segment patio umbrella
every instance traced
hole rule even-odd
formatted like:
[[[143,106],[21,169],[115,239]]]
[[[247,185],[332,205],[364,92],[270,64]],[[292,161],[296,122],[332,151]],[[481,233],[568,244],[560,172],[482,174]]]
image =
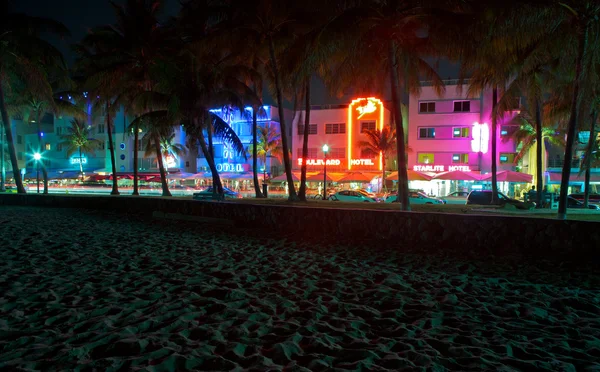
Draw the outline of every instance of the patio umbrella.
[[[434,177],[432,176],[422,172],[411,170],[407,170],[407,172],[408,180],[413,181],[429,181]],[[398,172],[393,172],[389,175],[385,177],[388,179],[397,179],[398,175]]]
[[[337,182],[341,183],[356,182],[364,182],[366,183],[371,181],[374,177],[373,175],[368,175],[361,172],[351,172],[339,178]]]
[[[446,172],[435,175],[432,179],[450,180],[477,181],[481,180],[480,176],[470,172],[456,171],[449,171],[451,172]]]
[[[514,171],[501,171],[497,173],[497,181],[502,182],[525,183],[531,183],[533,179],[533,175]],[[486,181],[491,180],[493,174],[489,174],[485,176],[481,179]]]
[[[271,179],[272,182],[285,182],[287,181],[287,177],[285,173],[283,174],[278,176]],[[292,173],[292,178],[294,182],[300,182],[300,177],[296,173]]]
[[[309,182],[322,182],[324,179],[324,174],[322,173],[318,173],[310,176],[307,175],[306,181]],[[326,179],[327,182],[337,182],[336,180],[332,178],[329,174],[327,174]]]
[[[183,172],[179,172],[175,173],[172,173],[167,175],[167,178],[173,180],[190,179],[194,178],[195,175],[191,173]]]

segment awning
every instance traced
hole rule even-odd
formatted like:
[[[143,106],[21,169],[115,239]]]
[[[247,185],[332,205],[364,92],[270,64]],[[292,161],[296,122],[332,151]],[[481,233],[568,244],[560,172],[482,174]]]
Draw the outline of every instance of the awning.
[[[534,175],[519,172],[511,171],[501,171],[497,173],[497,181],[500,182],[525,183],[531,183]],[[492,177],[491,173],[482,177],[482,180],[487,181],[491,181]]]
[[[571,173],[569,181],[572,182],[578,182],[582,183],[585,182],[585,176],[583,173],[580,175],[577,173]],[[561,183],[562,173],[550,172],[548,173],[550,181],[550,182],[555,183]],[[600,183],[600,173],[592,173],[590,176],[590,182],[596,183]]]
[[[454,171],[450,171],[448,172],[440,173],[434,176],[433,179],[449,180],[476,181],[481,180],[481,176],[472,172]]]

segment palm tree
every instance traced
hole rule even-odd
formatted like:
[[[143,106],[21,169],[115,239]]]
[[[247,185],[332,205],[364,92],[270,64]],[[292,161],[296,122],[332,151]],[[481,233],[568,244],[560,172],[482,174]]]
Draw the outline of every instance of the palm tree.
[[[503,141],[513,140],[517,146],[518,152],[514,159],[514,165],[519,162],[535,147],[536,161],[536,186],[538,190],[536,204],[540,209],[542,205],[543,175],[542,156],[544,156],[545,148],[544,144],[547,142],[559,146],[564,146],[564,138],[560,136],[554,125],[551,125],[549,120],[543,120],[544,125],[540,133],[538,133],[538,123],[541,122],[539,110],[536,106],[533,113],[530,108],[521,108],[520,113],[515,116],[508,124],[517,125],[518,129],[512,133],[510,137],[504,137]]]
[[[306,14],[300,11],[301,7],[290,3],[265,0],[246,0],[248,1],[232,2],[231,13],[228,22],[224,23],[224,29],[231,28],[236,35],[235,40],[245,39],[252,48],[261,51],[265,57],[267,74],[266,75],[272,83],[272,89],[277,101],[280,126],[284,168],[289,187],[289,201],[295,201],[299,199],[294,186],[290,154],[290,146],[288,136],[288,129],[284,112],[284,90],[286,86],[281,70],[280,61],[291,41],[295,39],[300,31],[300,25],[307,20]]]
[[[128,0],[124,6],[110,1],[115,10],[116,20],[114,24],[95,28],[85,37],[77,48],[80,55],[78,67],[83,70],[86,77],[87,90],[102,97],[113,97],[115,106],[123,104],[128,111],[138,115],[152,111],[150,106],[132,106],[135,97],[147,91],[152,91],[156,83],[152,77],[152,71],[161,60],[169,56],[177,54],[181,39],[176,37],[173,27],[162,25],[159,21],[163,6],[163,0]],[[139,126],[131,130],[134,137],[133,168],[134,176],[133,195],[139,195],[138,180],[138,156]],[[135,121],[136,125],[141,125],[141,121]]]
[[[327,79],[330,86],[338,89],[334,92],[339,94],[352,87],[371,93],[375,91],[383,94],[386,90],[386,85],[390,83],[392,94],[392,114],[398,121],[405,118],[402,114],[402,95],[419,95],[421,87],[420,79],[424,78],[431,81],[436,92],[441,95],[444,90],[443,82],[425,58],[440,54],[432,42],[435,29],[433,25],[443,21],[439,18],[447,14],[427,5],[422,1],[389,1],[377,2],[357,2],[343,8],[338,17],[327,24],[327,30],[339,33],[337,44],[345,52],[334,57],[333,66]],[[402,140],[397,141],[399,199],[403,210],[410,210],[410,202],[408,196],[408,183],[405,133],[408,123],[403,120],[401,124],[396,126],[397,137]]]
[[[250,145],[249,151],[253,153],[256,152],[258,156],[262,158],[263,166],[263,180],[266,181],[267,157],[269,156],[274,157],[278,160],[281,161],[283,157],[283,152],[281,144],[281,134],[277,130],[275,126],[268,124],[266,124],[258,127],[257,142],[257,146]]]
[[[177,159],[185,155],[187,151],[184,145],[174,142],[175,133],[170,134],[172,135],[161,137],[160,144],[163,158],[166,160],[171,156]],[[168,173],[168,162],[167,164],[166,170]]]
[[[18,193],[25,193],[20,173],[15,149],[12,129],[7,107],[7,95],[13,85],[24,84],[34,97],[52,97],[52,90],[42,67],[56,64],[63,61],[61,53],[53,46],[40,38],[41,33],[49,33],[60,36],[68,35],[68,30],[62,24],[45,18],[33,17],[23,14],[12,13],[9,1],[1,1],[0,6],[0,65],[0,112],[8,146],[8,150],[12,165],[13,173]]]
[[[79,155],[79,164],[81,176],[83,181],[83,153],[95,154],[95,151],[99,146],[101,142],[91,137],[91,126],[86,123],[76,118],[70,121],[71,126],[67,128],[67,134],[61,136],[62,141],[63,139],[62,145],[66,146],[66,153],[68,157],[77,152]]]
[[[368,130],[362,133],[367,137],[367,140],[362,140],[358,142],[358,146],[362,149],[376,156],[376,155],[381,154],[382,158],[382,185],[380,190],[384,190],[385,184],[386,160],[388,154],[396,149],[396,132],[391,130],[390,126],[385,125],[382,130],[376,129],[372,130]]]

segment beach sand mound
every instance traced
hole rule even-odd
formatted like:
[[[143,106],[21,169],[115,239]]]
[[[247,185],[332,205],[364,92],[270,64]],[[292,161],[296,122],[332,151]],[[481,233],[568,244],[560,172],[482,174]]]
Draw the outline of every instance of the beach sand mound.
[[[600,293],[596,274],[585,272],[585,283],[580,276],[513,266],[495,271],[477,263],[406,254],[385,256],[380,248],[361,243],[353,247],[325,243],[317,245],[223,227],[162,221],[142,221],[125,216],[78,210],[1,207],[0,220],[0,254],[0,370],[69,370],[73,369],[174,371],[189,370],[274,370],[307,371],[412,370],[426,367],[439,370],[572,370],[600,368]],[[518,273],[524,270],[532,274],[527,277]]]

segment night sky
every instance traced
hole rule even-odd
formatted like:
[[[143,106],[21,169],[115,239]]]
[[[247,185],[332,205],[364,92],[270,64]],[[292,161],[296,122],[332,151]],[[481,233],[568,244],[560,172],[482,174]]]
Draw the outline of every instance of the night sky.
[[[108,0],[12,0],[16,11],[26,13],[30,15],[47,17],[61,22],[68,27],[71,32],[71,36],[62,40],[50,40],[64,53],[67,63],[72,64],[73,56],[70,50],[70,45],[78,42],[91,27],[111,23],[115,20],[113,8]],[[312,98],[312,104],[329,104],[346,103],[352,98],[352,94],[339,98],[329,96],[323,84],[317,79],[313,79]],[[440,64],[439,72],[442,78],[454,78],[457,74],[457,67],[446,62]],[[180,7],[178,0],[165,0],[165,12],[166,16],[176,15]],[[274,100],[266,93],[264,98],[266,104],[273,104]],[[124,3],[124,0],[115,0],[116,3]]]

